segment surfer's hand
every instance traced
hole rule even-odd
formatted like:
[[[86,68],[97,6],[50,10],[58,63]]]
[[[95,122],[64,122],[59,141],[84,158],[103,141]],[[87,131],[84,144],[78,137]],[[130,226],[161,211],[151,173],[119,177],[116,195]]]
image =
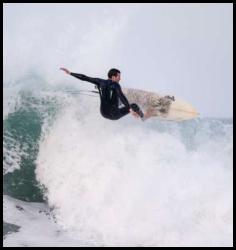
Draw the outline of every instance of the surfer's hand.
[[[62,69],[65,73],[70,74],[71,73],[68,69],[64,68],[60,68],[61,71]]]

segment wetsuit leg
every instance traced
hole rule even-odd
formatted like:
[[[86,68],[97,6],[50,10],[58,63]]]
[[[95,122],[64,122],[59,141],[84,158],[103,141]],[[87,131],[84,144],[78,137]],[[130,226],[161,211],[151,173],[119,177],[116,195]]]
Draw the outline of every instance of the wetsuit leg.
[[[101,106],[101,113],[105,118],[113,120],[117,120],[130,113],[129,108],[125,107],[119,108],[115,106],[107,108],[107,106]],[[137,113],[138,113],[141,118],[144,116],[143,113],[137,104],[134,103],[129,106]]]
[[[121,118],[126,115],[130,112],[129,109],[130,108],[124,107],[122,108],[114,108],[111,113],[112,118],[110,118],[116,120]],[[138,113],[141,118],[145,117],[144,116],[143,112],[141,110],[137,104],[133,103],[130,106],[134,112]]]
[[[129,109],[126,107],[122,107],[124,108],[113,108],[111,111],[110,115],[110,119],[115,120],[117,120],[121,118],[129,113]]]

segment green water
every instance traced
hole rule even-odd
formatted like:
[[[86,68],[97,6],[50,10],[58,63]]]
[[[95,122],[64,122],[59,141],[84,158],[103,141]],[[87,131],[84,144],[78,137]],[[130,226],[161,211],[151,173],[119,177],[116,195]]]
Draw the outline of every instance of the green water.
[[[26,201],[43,201],[43,195],[41,190],[35,178],[35,167],[36,169],[35,161],[39,150],[38,145],[41,133],[42,120],[39,112],[31,108],[26,109],[21,109],[14,113],[10,114],[4,122],[4,132],[8,132],[19,144],[21,149],[24,150],[24,154],[21,158],[20,165],[20,169],[16,169],[13,173],[8,173],[4,175],[3,182],[3,193],[9,195],[14,198]]]
[[[3,225],[3,236],[5,236],[10,233],[18,232],[20,228],[19,226],[12,224],[4,222]]]

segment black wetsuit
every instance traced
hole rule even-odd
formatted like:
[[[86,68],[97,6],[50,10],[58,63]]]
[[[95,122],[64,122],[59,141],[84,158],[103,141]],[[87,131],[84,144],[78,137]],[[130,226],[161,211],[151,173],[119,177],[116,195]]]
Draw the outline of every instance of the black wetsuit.
[[[137,104],[129,104],[128,100],[127,99],[123,93],[121,89],[120,84],[109,79],[105,80],[106,79],[95,78],[89,77],[85,75],[76,73],[71,73],[71,75],[83,81],[87,81],[92,83],[96,85],[99,91],[101,101],[100,110],[102,116],[108,119],[115,120],[119,119],[129,113],[130,108],[136,112],[140,111],[142,113]],[[119,108],[119,99],[124,106],[124,107]]]

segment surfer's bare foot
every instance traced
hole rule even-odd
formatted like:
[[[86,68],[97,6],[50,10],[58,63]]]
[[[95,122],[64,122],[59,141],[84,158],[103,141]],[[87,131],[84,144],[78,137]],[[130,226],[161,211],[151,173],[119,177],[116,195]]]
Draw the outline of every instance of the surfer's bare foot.
[[[130,108],[130,112],[135,118],[139,118],[139,115],[131,109]]]
[[[152,116],[153,116],[153,111],[151,110],[147,110],[142,119],[142,121],[145,121],[146,120]]]

